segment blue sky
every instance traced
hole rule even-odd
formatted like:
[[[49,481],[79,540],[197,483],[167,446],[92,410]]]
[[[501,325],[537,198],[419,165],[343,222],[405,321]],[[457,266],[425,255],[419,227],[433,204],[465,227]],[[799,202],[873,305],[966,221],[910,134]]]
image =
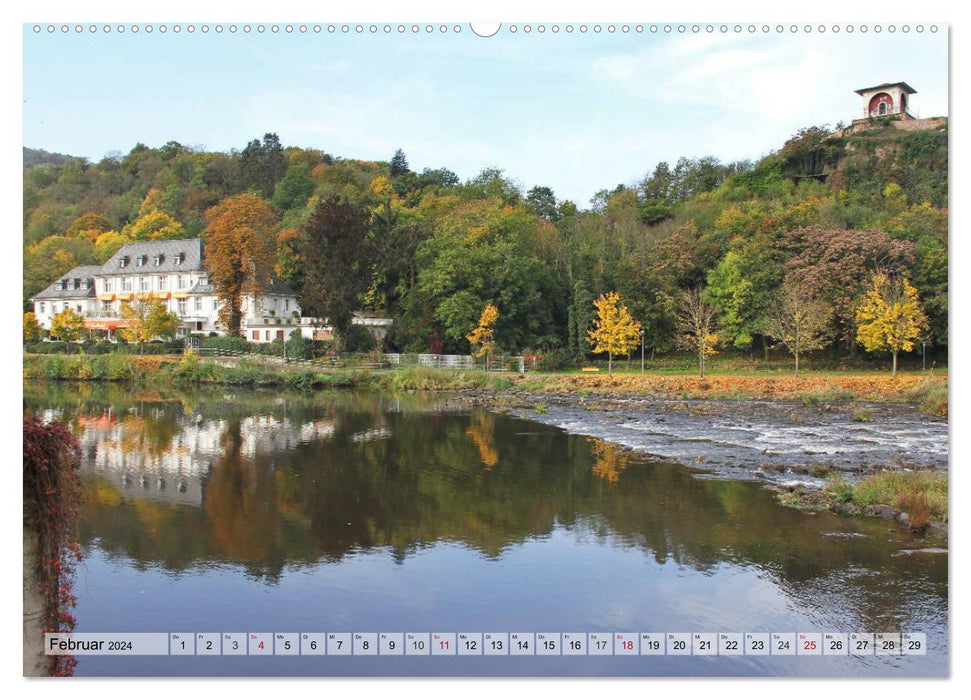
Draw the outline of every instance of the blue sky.
[[[947,31],[873,32],[803,32],[777,34],[774,22],[769,33],[727,32],[671,32],[614,31],[560,32],[510,30],[508,23],[493,38],[478,38],[464,24],[460,33],[393,32],[335,34],[307,32],[250,34],[165,32],[36,33],[24,27],[23,145],[98,159],[113,151],[127,152],[138,140],[155,147],[171,139],[216,150],[242,148],[251,139],[274,130],[285,145],[316,147],[341,157],[386,160],[400,146],[414,169],[445,166],[466,178],[495,165],[525,187],[541,184],[585,207],[596,190],[637,180],[662,160],[713,155],[725,160],[755,159],[778,147],[800,127],[851,120],[863,109],[853,89],[903,79],[918,91],[911,103],[924,117],[947,114]]]

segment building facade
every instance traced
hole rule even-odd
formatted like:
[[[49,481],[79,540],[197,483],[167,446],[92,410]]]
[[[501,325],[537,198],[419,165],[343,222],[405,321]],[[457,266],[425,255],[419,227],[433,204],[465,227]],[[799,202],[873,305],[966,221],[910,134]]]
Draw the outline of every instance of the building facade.
[[[859,89],[854,91],[862,97],[863,105],[863,119],[888,115],[899,115],[905,119],[916,119],[920,117],[909,106],[909,96],[917,92],[905,82],[897,83],[887,83],[867,88]]]
[[[85,317],[87,329],[105,331],[109,338],[128,325],[122,314],[122,304],[141,300],[158,299],[182,321],[181,334],[224,334],[226,329],[219,320],[221,303],[205,269],[203,241],[195,239],[138,242],[125,245],[101,266],[78,266],[31,299],[38,322],[43,328],[50,330],[53,317],[67,308],[73,309]],[[246,339],[255,342],[270,342],[275,339],[288,337],[292,331],[308,324],[309,319],[302,319],[297,295],[283,282],[273,276],[258,293],[248,295],[243,298],[241,331]]]

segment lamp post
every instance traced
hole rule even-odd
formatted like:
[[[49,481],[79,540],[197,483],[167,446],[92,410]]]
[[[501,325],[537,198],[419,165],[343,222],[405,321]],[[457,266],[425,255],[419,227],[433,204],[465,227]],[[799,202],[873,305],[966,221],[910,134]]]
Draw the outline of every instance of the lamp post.
[[[640,330],[641,344],[641,373],[644,374],[644,348],[645,332],[643,328]]]

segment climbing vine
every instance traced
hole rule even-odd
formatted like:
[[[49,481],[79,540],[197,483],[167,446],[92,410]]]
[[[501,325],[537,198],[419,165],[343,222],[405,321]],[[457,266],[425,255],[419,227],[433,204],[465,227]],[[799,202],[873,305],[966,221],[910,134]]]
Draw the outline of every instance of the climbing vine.
[[[77,621],[70,611],[77,601],[73,593],[74,574],[81,555],[78,534],[78,514],[80,491],[78,468],[80,463],[80,448],[76,438],[62,424],[55,422],[47,423],[35,417],[24,415],[23,420],[24,483],[24,526],[37,536],[38,545],[36,567],[38,590],[45,600],[43,632],[71,632]],[[72,675],[77,660],[71,656],[53,656],[51,674],[57,676]]]

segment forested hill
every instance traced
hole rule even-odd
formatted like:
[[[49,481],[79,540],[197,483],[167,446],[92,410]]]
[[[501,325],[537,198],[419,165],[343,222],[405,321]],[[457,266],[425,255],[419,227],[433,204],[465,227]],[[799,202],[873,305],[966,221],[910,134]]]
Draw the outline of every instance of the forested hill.
[[[263,231],[278,274],[304,296],[306,308],[329,309],[339,291],[346,307],[391,315],[396,321],[388,343],[393,349],[469,351],[468,335],[488,302],[500,310],[494,337],[507,350],[552,349],[579,358],[587,352],[586,333],[594,314],[593,299],[614,290],[645,329],[648,351],[665,352],[673,348],[680,292],[700,287],[717,310],[720,346],[761,352],[765,312],[785,281],[796,278],[827,304],[833,351],[848,351],[854,343],[855,308],[875,269],[906,276],[916,288],[929,320],[931,343],[941,348],[947,341],[947,121],[933,128],[906,131],[882,120],[852,133],[809,127],[757,162],[722,163],[713,157],[683,158],[676,163],[646,163],[642,180],[603,189],[586,204],[560,200],[546,183],[519,184],[492,168],[464,182],[446,167],[413,169],[400,151],[386,162],[363,161],[283,144],[271,133],[231,153],[196,151],[173,141],[155,149],[139,144],[126,155],[91,162],[28,149],[24,150],[24,301],[75,265],[103,262],[126,241],[207,236],[207,212],[243,193],[256,194],[271,206],[273,222]],[[362,213],[365,241],[333,241],[321,248],[321,211],[339,204]],[[333,251],[357,250],[357,261],[343,259]]]
[[[71,155],[65,155],[57,153],[51,153],[41,149],[34,149],[23,147],[23,169],[25,173],[34,167],[42,165],[52,165],[59,166],[64,164],[73,159]]]

